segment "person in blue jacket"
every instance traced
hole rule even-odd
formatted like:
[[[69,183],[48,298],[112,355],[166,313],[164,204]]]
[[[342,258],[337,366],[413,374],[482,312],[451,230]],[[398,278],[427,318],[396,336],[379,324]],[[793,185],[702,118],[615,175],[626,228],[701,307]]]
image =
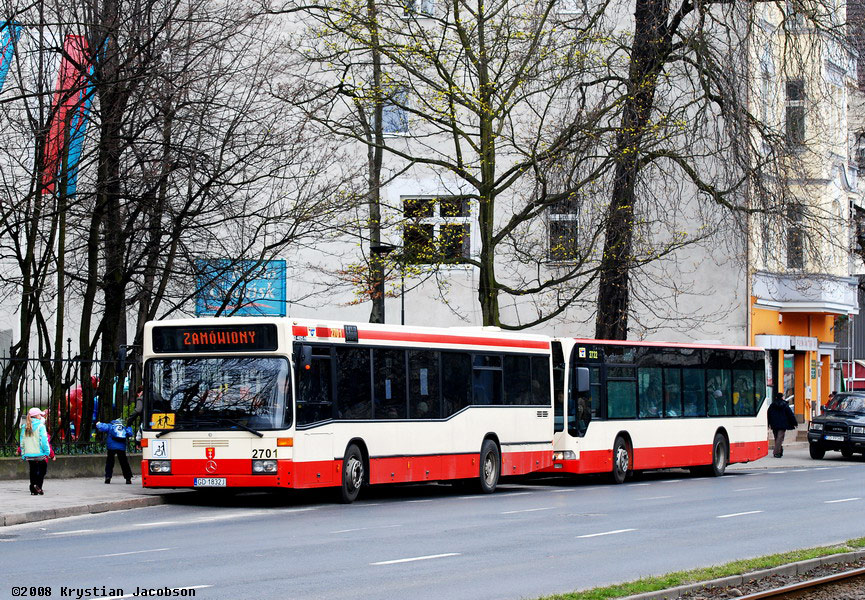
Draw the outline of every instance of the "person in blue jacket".
[[[114,462],[116,455],[120,464],[124,478],[127,484],[131,484],[132,474],[126,454],[127,441],[133,434],[133,429],[123,424],[122,420],[118,418],[109,423],[96,422],[96,430],[107,433],[107,455],[105,471],[105,483],[110,484],[113,472]]]
[[[51,452],[48,441],[47,431],[43,420],[44,414],[39,408],[33,407],[28,412],[24,421],[21,425],[19,440],[22,459],[28,462],[31,495],[43,495],[42,487],[47,469],[47,458]]]

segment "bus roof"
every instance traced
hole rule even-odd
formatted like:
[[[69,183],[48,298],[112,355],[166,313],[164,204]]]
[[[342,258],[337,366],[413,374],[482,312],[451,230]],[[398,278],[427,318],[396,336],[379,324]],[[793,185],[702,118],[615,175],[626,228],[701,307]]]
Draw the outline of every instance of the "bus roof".
[[[764,348],[755,346],[743,346],[719,344],[657,341],[614,340],[589,339],[579,338],[572,338],[577,343],[590,344],[658,347],[696,348],[715,349],[737,350],[744,351],[764,351]]]

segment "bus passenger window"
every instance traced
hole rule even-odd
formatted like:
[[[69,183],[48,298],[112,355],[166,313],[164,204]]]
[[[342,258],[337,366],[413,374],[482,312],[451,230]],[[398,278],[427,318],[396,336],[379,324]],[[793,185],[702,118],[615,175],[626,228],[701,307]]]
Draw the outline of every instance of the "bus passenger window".
[[[503,364],[504,376],[504,386],[505,404],[514,405],[529,405],[533,404],[532,395],[532,383],[530,356],[525,356],[505,355]]]
[[[684,413],[686,417],[701,417],[706,415],[706,400],[704,388],[705,384],[704,379],[704,369],[683,369],[682,373],[683,377],[683,393]]]
[[[470,405],[472,401],[472,370],[471,355],[466,353],[450,352],[441,352],[443,416],[447,417]]]
[[[337,418],[347,420],[372,419],[372,409],[370,383],[370,350],[366,348],[347,348],[337,347],[335,351],[337,359]]]
[[[544,356],[534,356],[531,360],[532,398],[531,404],[542,406],[549,406],[550,402],[550,361],[548,357]]]
[[[502,405],[502,376],[501,357],[496,355],[476,354],[473,358],[472,387],[473,392],[472,405]]]
[[[439,352],[429,350],[409,350],[409,418],[418,419],[432,419],[440,417],[439,366]]]
[[[753,372],[750,370],[733,370],[733,411],[735,415],[754,415],[754,393]]]
[[[664,397],[665,417],[678,417],[683,416],[681,374],[680,369],[668,368],[664,370]]]
[[[731,380],[730,371],[723,369],[707,369],[707,395],[709,416],[727,416],[732,414]]]
[[[660,418],[662,411],[662,370],[659,368],[638,368],[639,397],[639,414],[640,418]]]
[[[392,349],[373,349],[373,356],[375,373],[374,384],[375,397],[374,404],[374,419],[395,419],[406,418],[405,355],[405,351]]]
[[[636,400],[637,398],[636,381],[607,381],[607,408],[608,418],[634,418],[637,416],[636,411]]]

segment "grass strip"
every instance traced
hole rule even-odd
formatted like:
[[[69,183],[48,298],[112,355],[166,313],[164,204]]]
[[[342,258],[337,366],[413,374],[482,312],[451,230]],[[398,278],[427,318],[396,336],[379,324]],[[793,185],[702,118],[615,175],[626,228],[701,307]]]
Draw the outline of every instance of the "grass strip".
[[[667,589],[678,586],[701,582],[775,567],[805,560],[854,551],[865,547],[865,537],[850,540],[840,545],[804,549],[749,559],[738,560],[731,563],[686,571],[675,572],[660,576],[643,578],[631,582],[589,590],[544,597],[539,600],[606,600]]]

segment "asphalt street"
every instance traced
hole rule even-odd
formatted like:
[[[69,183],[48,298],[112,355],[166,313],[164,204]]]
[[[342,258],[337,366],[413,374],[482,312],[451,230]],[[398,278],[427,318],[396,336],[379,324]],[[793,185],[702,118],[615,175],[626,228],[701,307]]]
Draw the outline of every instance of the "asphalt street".
[[[197,597],[209,600],[253,598],[411,599],[508,599],[529,598],[631,580],[636,578],[865,536],[865,459],[814,461],[802,468],[748,469],[746,464],[718,479],[693,477],[683,471],[652,473],[618,487],[599,479],[506,483],[492,496],[473,494],[443,485],[374,488],[353,505],[336,505],[323,493],[215,495],[185,495],[182,503],[12,526],[0,529],[0,598],[12,597],[13,586],[51,587],[52,597],[132,597],[138,588],[191,588]]]

